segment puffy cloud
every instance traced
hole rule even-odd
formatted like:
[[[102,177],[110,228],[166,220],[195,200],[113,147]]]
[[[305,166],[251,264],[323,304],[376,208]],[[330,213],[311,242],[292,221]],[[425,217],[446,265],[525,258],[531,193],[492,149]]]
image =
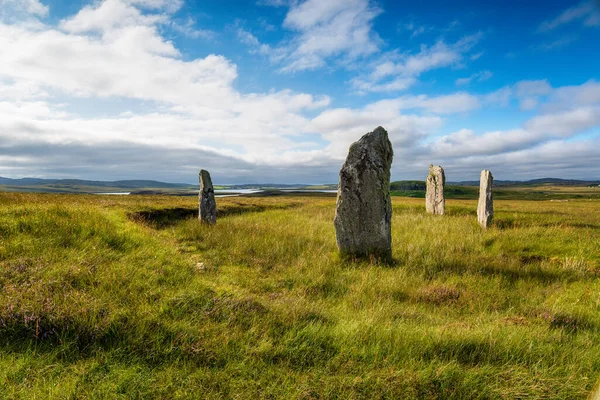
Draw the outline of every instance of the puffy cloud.
[[[315,148],[314,140],[301,137],[310,128],[310,120],[302,114],[328,106],[330,98],[285,90],[266,93],[240,93],[233,87],[237,76],[237,67],[223,56],[213,55],[184,61],[175,46],[160,35],[157,25],[168,22],[169,2],[154,0],[106,0],[83,8],[78,14],[62,21],[59,29],[45,26],[41,29],[31,29],[27,26],[0,24],[0,47],[4,56],[0,68],[0,129],[3,140],[25,140],[50,149],[68,143],[72,145],[110,147],[113,142],[126,143],[129,148],[153,146],[159,149],[197,150],[234,159],[246,164],[253,162],[272,165],[283,160],[285,150],[296,147],[308,152]],[[85,118],[68,112],[78,101],[81,97],[91,104],[122,98],[141,105],[142,112],[124,112],[116,116]],[[4,159],[16,160],[20,155],[4,154]]]
[[[533,117],[524,124],[523,128],[505,131],[495,131],[477,135],[474,131],[465,129],[439,138],[431,144],[433,154],[458,157],[463,156],[487,155],[507,153],[533,147],[548,141],[563,138],[569,138],[589,130],[600,125],[600,107],[583,107],[556,113],[542,115]]]
[[[344,158],[350,144],[377,126],[383,124],[389,134],[397,155],[407,152],[410,158],[416,153],[426,150],[420,148],[420,142],[429,135],[439,130],[443,124],[443,120],[438,114],[446,114],[469,111],[479,107],[479,102],[477,98],[466,93],[458,93],[453,95],[433,97],[423,96],[402,96],[394,99],[382,100],[368,105],[360,109],[341,108],[326,110],[312,120],[312,127],[314,131],[321,132],[323,137],[331,143],[326,148],[327,153],[340,160]],[[406,113],[407,110],[423,111],[430,115],[422,115]]]
[[[287,57],[282,72],[292,72],[307,69],[312,69],[325,65],[325,60],[332,56],[343,55],[351,59],[364,55],[371,54],[378,51],[378,38],[372,30],[372,21],[381,11],[368,0],[332,0],[328,1],[314,0],[307,0],[291,7],[284,21],[284,27],[297,31],[300,35],[290,44],[290,53]]]
[[[565,86],[555,89],[549,97],[548,103],[546,103],[544,107],[545,111],[550,112],[558,109],[562,109],[573,106],[579,106],[600,105],[600,83],[594,80],[590,80],[579,86]]]
[[[237,77],[236,67],[223,57],[214,55],[185,62],[178,58],[179,53],[173,45],[161,38],[153,27],[143,26],[127,26],[107,33],[101,37],[68,34],[55,30],[33,31],[17,26],[0,25],[0,45],[3,49],[3,61],[0,65],[0,75],[49,87],[77,96],[122,96],[150,100],[200,105],[214,104],[216,98],[226,101],[231,95],[230,83]]]
[[[343,57],[347,62],[363,56],[370,55],[379,51],[379,46],[381,41],[372,28],[373,21],[382,11],[370,0],[333,0],[327,1],[311,0],[282,2],[278,1],[264,1],[259,4],[280,7],[286,5],[289,9],[284,21],[283,27],[294,33],[294,37],[275,46],[271,46],[261,43],[258,38],[251,33],[243,29],[238,29],[238,37],[241,42],[251,47],[253,52],[269,56],[271,62],[280,66],[279,72],[288,73],[316,69],[324,66],[335,58]]]
[[[511,87],[506,86],[492,92],[482,96],[482,103],[486,105],[500,106],[503,107],[507,106],[510,102],[513,95],[513,91]]]
[[[542,135],[559,136],[557,137],[571,136],[577,133],[583,132],[596,126],[600,125],[600,107],[582,107],[560,113],[555,113],[537,116],[528,121],[525,126],[530,131]]]
[[[477,155],[459,158],[447,158],[441,159],[447,172],[447,179],[451,181],[456,177],[463,177],[474,180],[478,179],[479,171],[484,168],[492,170],[495,179],[518,179],[522,180],[547,177],[555,177],[596,180],[600,171],[594,167],[600,161],[596,150],[600,144],[600,140],[596,138],[576,142],[560,140],[553,140],[533,147],[521,149],[509,152],[490,155]],[[573,154],[577,154],[577,162],[573,162]]]
[[[457,171],[464,171],[466,166],[489,167],[495,166],[506,174],[524,178],[539,177],[539,171],[547,169],[549,175],[560,173],[561,177],[593,178],[592,174],[599,174],[600,170],[593,167],[600,161],[600,154],[595,149],[582,146],[583,140],[574,141],[569,140],[581,134],[596,134],[595,138],[584,143],[598,143],[599,138],[597,129],[600,125],[600,85],[594,79],[578,86],[569,86],[553,89],[545,79],[536,81],[520,81],[511,88],[502,89],[506,96],[514,95],[520,100],[522,109],[530,109],[538,106],[538,102],[544,102],[540,107],[542,114],[534,116],[524,123],[521,128],[501,131],[495,131],[478,134],[472,130],[464,129],[457,132],[439,137],[428,145],[433,158],[444,160],[450,166],[456,167]],[[592,160],[592,168],[586,171],[584,166]],[[577,149],[584,155],[581,159],[579,152],[568,152]],[[529,101],[534,102],[530,107],[526,106]],[[493,97],[502,97],[494,92]],[[577,172],[586,174],[577,176]],[[551,157],[556,157],[554,164]]]
[[[133,5],[131,1],[123,0],[104,0],[104,1],[86,6],[74,16],[61,21],[60,26],[64,31],[74,33],[98,32],[102,33],[119,28],[130,26],[148,26],[167,21],[168,16],[163,14],[145,14],[139,9]]]

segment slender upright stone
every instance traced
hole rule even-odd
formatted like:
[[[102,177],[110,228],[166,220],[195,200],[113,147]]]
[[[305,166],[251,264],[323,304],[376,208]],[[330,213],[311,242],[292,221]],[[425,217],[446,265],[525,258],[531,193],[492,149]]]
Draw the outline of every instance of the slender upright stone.
[[[216,223],[216,203],[214,195],[214,190],[209,172],[205,170],[201,170],[199,176],[200,187],[199,200],[199,218],[200,222],[212,225]]]
[[[480,175],[480,189],[478,207],[477,212],[479,224],[484,228],[487,228],[491,224],[493,217],[493,197],[492,193],[493,179],[491,172],[487,170],[483,170]]]
[[[393,158],[393,150],[386,131],[383,127],[378,127],[372,132],[366,134],[358,141],[351,145],[348,156],[340,172],[340,180],[338,189],[336,213],[334,221],[338,248],[342,254],[352,256],[372,256],[384,259],[391,259],[391,222],[392,210],[390,194],[390,170]]]
[[[443,168],[440,166],[434,166],[430,164],[429,167],[429,173],[426,180],[426,212],[436,215],[443,215],[445,212],[445,201],[444,194],[445,176]]]

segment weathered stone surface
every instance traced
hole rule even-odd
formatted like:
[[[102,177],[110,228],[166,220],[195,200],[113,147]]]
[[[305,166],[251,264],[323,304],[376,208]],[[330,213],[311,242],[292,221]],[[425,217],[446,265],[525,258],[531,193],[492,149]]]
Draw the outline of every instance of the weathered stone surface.
[[[493,177],[490,171],[486,170],[483,170],[480,175],[480,189],[478,207],[477,212],[479,224],[484,228],[491,224],[493,217],[493,197],[492,193]]]
[[[426,212],[436,215],[443,215],[445,212],[445,201],[444,194],[445,176],[443,168],[440,166],[429,165],[429,173],[426,180]]]
[[[378,127],[372,132],[366,134],[358,141],[351,145],[347,158],[340,172],[340,179],[337,198],[336,215],[334,221],[338,248],[342,254],[353,256],[373,256],[387,259],[391,258],[391,223],[392,209],[389,189],[390,181],[390,170],[393,158],[393,150],[386,131],[382,127]]]
[[[214,190],[209,172],[205,170],[201,170],[199,176],[200,187],[199,200],[199,219],[202,223],[211,224],[211,225],[216,223],[216,203],[214,195]]]

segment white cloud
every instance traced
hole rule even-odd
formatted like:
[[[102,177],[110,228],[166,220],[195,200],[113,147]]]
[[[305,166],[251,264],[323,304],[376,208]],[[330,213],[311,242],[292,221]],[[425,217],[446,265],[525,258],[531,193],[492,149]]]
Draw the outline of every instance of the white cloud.
[[[128,3],[145,9],[164,10],[169,13],[173,13],[179,10],[183,6],[184,0],[123,0]]]
[[[290,9],[284,22],[284,27],[297,31],[299,36],[292,44],[292,50],[282,71],[291,72],[323,66],[329,57],[343,55],[351,59],[364,55],[372,54],[378,51],[378,38],[372,31],[372,21],[381,11],[370,3],[370,0],[331,0],[326,2],[319,0],[307,0]]]
[[[483,34],[479,33],[467,36],[452,44],[439,41],[430,47],[423,45],[417,54],[400,54],[390,53],[383,56],[380,60],[373,63],[372,70],[369,74],[365,74],[352,80],[353,87],[361,92],[378,91],[387,88],[391,91],[396,91],[400,89],[405,89],[409,86],[389,85],[390,81],[401,81],[415,83],[420,75],[430,70],[458,65],[463,61],[465,53],[472,49],[481,38]]]
[[[541,100],[549,96],[554,90],[547,80],[543,80],[525,80],[516,82],[514,85],[506,86],[495,91],[481,96],[481,100],[483,104],[505,107],[509,105],[513,99],[518,99],[521,110],[531,110],[537,107]],[[466,84],[461,79],[456,84]],[[472,80],[470,76],[467,80],[469,82]]]
[[[476,109],[480,106],[477,98],[466,93],[457,93],[452,95],[433,97],[423,96],[403,96],[393,99],[382,100],[368,105],[360,109],[341,108],[326,110],[311,121],[312,130],[319,132],[331,143],[325,150],[330,154],[341,160],[345,155],[350,144],[378,125],[383,125],[390,135],[395,151],[399,154],[410,153],[418,150],[418,143],[429,135],[441,128],[443,120],[438,114],[448,114],[464,112]],[[406,113],[408,110],[424,112],[429,115],[422,115]]]
[[[534,178],[555,177],[581,179],[598,179],[599,170],[594,167],[600,160],[597,149],[600,145],[600,138],[577,141],[553,140],[530,147],[494,154],[467,154],[460,156],[439,154],[427,155],[419,157],[420,166],[419,170],[426,170],[427,161],[433,159],[445,168],[447,180],[451,181],[462,180],[478,180],[480,170],[485,169],[491,170],[496,180],[517,179],[525,180]],[[577,162],[573,158],[573,154],[577,154]]]
[[[471,75],[471,76],[464,78],[460,78],[455,81],[455,84],[459,86],[466,85],[470,84],[473,80],[477,80],[478,82],[482,82],[490,79],[493,75],[494,74],[490,71],[486,70],[485,71],[481,71]]]
[[[5,140],[26,140],[50,147],[68,143],[92,146],[107,146],[116,140],[134,146],[154,146],[166,149],[197,149],[247,162],[266,164],[285,161],[284,150],[292,148],[314,148],[313,140],[301,137],[310,127],[310,121],[302,114],[328,106],[330,99],[326,96],[316,96],[285,90],[266,93],[239,93],[233,86],[237,76],[237,67],[223,56],[214,55],[183,61],[177,48],[160,35],[156,25],[169,22],[166,3],[159,1],[126,1],[108,0],[84,8],[77,14],[60,22],[62,31],[49,27],[31,30],[25,26],[0,24],[0,44],[4,59],[0,66],[0,131]],[[124,98],[146,103],[146,113],[120,113],[114,117],[86,119],[64,111],[78,98],[87,98],[90,103],[102,98],[113,99]],[[60,106],[52,99],[56,94],[65,100],[67,106]]]
[[[478,98],[470,94],[463,92],[460,92],[449,95],[445,95],[430,97],[424,95],[414,96],[404,96],[400,97],[396,100],[402,109],[422,109],[435,114],[451,114],[471,111],[480,108],[480,102]]]
[[[581,165],[578,152],[569,154],[565,149],[580,148],[578,141],[569,140],[579,135],[593,133],[600,125],[600,85],[594,79],[578,86],[570,86],[553,89],[547,80],[519,81],[512,87],[506,87],[495,93],[483,97],[485,102],[490,95],[496,100],[504,97],[507,103],[513,95],[520,100],[521,109],[530,110],[537,107],[542,110],[542,114],[534,116],[517,129],[487,132],[478,134],[472,130],[464,129],[457,132],[442,136],[430,143],[429,147],[432,157],[445,160],[451,165],[455,165],[458,170],[468,165],[487,167],[495,165],[501,168],[517,171],[524,165],[531,167],[531,171],[523,170],[519,172],[529,176],[544,167],[540,164],[543,159],[551,171],[571,169],[584,173],[574,166]],[[561,152],[553,166],[549,157],[557,152],[560,146],[564,146]],[[503,161],[516,163],[514,167],[502,166]],[[594,152],[586,148],[587,163]],[[596,162],[600,162],[600,153],[596,152]],[[523,159],[525,154],[532,159]],[[572,155],[577,153],[577,159]]]
[[[371,76],[375,79],[380,79],[392,74],[414,75],[419,75],[427,71],[437,68],[455,65],[462,60],[464,53],[468,51],[484,36],[480,33],[471,35],[467,36],[454,43],[449,45],[441,41],[430,47],[423,45],[420,52],[414,55],[409,55],[401,57],[401,61],[391,67],[389,66],[383,69],[377,67]]]
[[[443,121],[439,116],[428,116],[408,115],[401,113],[401,107],[395,102],[384,101],[368,105],[361,109],[338,108],[325,111],[311,121],[313,131],[322,132],[323,137],[330,143],[324,150],[324,154],[328,154],[335,159],[343,160],[351,143],[357,140],[364,134],[372,130],[379,125],[383,125],[390,135],[395,150],[399,155],[404,148],[414,148],[417,142],[433,131],[439,129]]]
[[[414,85],[417,81],[417,79],[413,77],[399,77],[389,81],[380,84],[372,82],[358,78],[353,78],[350,82],[351,84],[357,92],[357,93],[362,94],[369,92],[390,92],[403,91],[409,88]]]
[[[238,28],[237,33],[238,39],[244,44],[250,47],[250,53],[253,54],[258,53],[258,54],[271,56],[272,58],[276,57],[276,50],[272,49],[269,45],[261,43],[256,36],[255,36],[250,32],[242,28]]]
[[[18,101],[38,99],[42,99],[48,97],[48,93],[44,91],[37,85],[31,82],[25,81],[17,81],[17,82],[8,80],[4,81],[0,80],[0,100],[14,101]]]
[[[38,0],[0,0],[0,21],[2,18],[3,11],[12,13],[15,12],[24,12],[35,16],[44,17],[48,15],[49,11],[49,7],[45,5]]]
[[[471,156],[481,154],[495,154],[508,151],[513,151],[520,148],[524,145],[531,144],[532,140],[531,134],[525,130],[519,129],[507,131],[500,131],[488,132],[478,136],[473,130],[463,129],[460,131],[447,135],[441,137],[432,144],[432,151],[434,155],[449,157]]]
[[[237,76],[236,67],[223,57],[212,55],[190,61],[184,61],[178,58],[179,52],[171,43],[163,40],[152,26],[129,26],[105,33],[101,38],[63,33],[55,30],[31,31],[18,27],[0,25],[0,45],[3,49],[3,61],[0,65],[0,74],[14,79],[25,80],[60,90],[72,95],[83,96],[122,96],[140,99],[199,105],[213,103],[220,98],[224,100],[230,95],[230,85]]]
[[[598,5],[592,0],[588,0],[569,8],[553,19],[545,21],[538,27],[538,31],[545,32],[553,30],[563,25],[571,23],[575,21],[583,21],[584,26],[600,26],[600,11]]]
[[[411,33],[410,38],[412,39],[425,33],[434,30],[433,26],[421,25],[417,24],[414,20],[410,20],[409,22],[405,23],[399,25],[399,29],[407,31]]]
[[[527,130],[543,135],[554,136],[558,137],[571,136],[577,133],[583,132],[596,126],[600,125],[600,107],[582,107],[560,113],[556,113],[538,116],[533,118],[525,124]]]
[[[515,95],[519,98],[521,110],[531,110],[536,108],[539,102],[539,98],[548,95],[552,92],[552,88],[547,80],[527,80],[517,82],[514,86]]]
[[[363,56],[370,55],[379,51],[380,39],[372,29],[373,21],[382,11],[369,0],[307,0],[299,2],[295,1],[287,3],[278,1],[267,1],[260,4],[277,6],[288,5],[289,9],[283,24],[284,28],[296,33],[294,38],[271,48],[261,44],[257,38],[251,39],[246,33],[238,35],[243,42],[255,48],[255,52],[271,55],[271,61],[281,65],[280,72],[289,73],[319,68],[324,66],[334,58],[342,57],[348,62]],[[256,48],[263,49],[258,52]]]
[[[600,83],[594,80],[590,80],[579,86],[565,86],[555,89],[551,94],[548,101],[545,105],[544,108],[546,112],[553,112],[553,111],[575,106],[581,106],[600,105]]]
[[[171,21],[169,25],[170,25],[172,29],[178,32],[187,37],[195,39],[201,38],[207,40],[212,40],[217,36],[216,32],[206,29],[199,29],[195,27],[196,22],[193,18],[189,17],[185,22]]]
[[[265,6],[278,7],[288,6],[295,0],[257,0],[257,5]]]
[[[511,87],[507,86],[496,90],[492,92],[482,96],[482,103],[486,105],[490,105],[504,107],[508,106],[510,102],[513,95],[513,91]]]
[[[400,54],[396,49],[383,54],[374,61],[369,61],[374,55],[379,54],[382,41],[373,29],[373,21],[383,11],[371,0],[303,0],[305,1],[275,2],[275,6],[289,5],[289,9],[282,26],[294,32],[295,36],[276,45],[267,45],[249,31],[242,28],[238,29],[238,39],[251,48],[250,53],[268,56],[273,64],[281,66],[279,71],[286,73],[343,66],[349,69],[356,68],[357,61],[361,63],[368,62],[372,72],[361,73],[348,81],[359,95],[371,92],[396,92],[406,90],[417,82],[420,75],[433,69],[459,66],[464,60],[466,53],[472,49],[483,36],[481,32],[466,36],[455,42],[449,44],[441,40],[430,46],[422,45],[420,51],[415,54],[406,53]],[[417,36],[432,28],[423,26],[418,26],[411,22],[400,26],[411,31],[411,37]],[[458,23],[454,22],[444,32],[451,30]]]
[[[600,125],[600,106],[596,107],[584,107],[548,114],[536,116],[527,121],[522,128],[504,131],[495,131],[477,135],[474,131],[465,129],[441,137],[431,144],[432,153],[446,157],[450,156],[459,157],[463,156],[488,155],[511,152],[533,147],[542,143],[561,138],[569,138],[589,130]]]
[[[475,77],[476,76],[472,75],[469,77],[456,79],[455,83],[457,86],[468,85]]]
[[[552,41],[542,43],[533,48],[545,51],[550,51],[562,48],[572,43],[577,40],[577,36],[573,35],[568,35]]]
[[[538,99],[534,97],[525,97],[527,98],[523,98],[520,102],[520,109],[526,111],[535,109],[538,105]]]
[[[60,26],[63,30],[72,33],[78,33],[97,32],[102,33],[119,28],[131,26],[151,26],[160,23],[164,23],[168,21],[168,15],[164,14],[145,14],[138,8],[134,6],[132,1],[124,0],[106,0],[86,6],[74,16],[61,21]]]
[[[541,99],[545,98],[555,91],[547,80],[542,80],[525,80],[519,81],[511,86],[506,86],[491,93],[482,96],[482,102],[487,105],[508,106],[513,99],[518,99],[521,110],[531,110],[537,107]]]

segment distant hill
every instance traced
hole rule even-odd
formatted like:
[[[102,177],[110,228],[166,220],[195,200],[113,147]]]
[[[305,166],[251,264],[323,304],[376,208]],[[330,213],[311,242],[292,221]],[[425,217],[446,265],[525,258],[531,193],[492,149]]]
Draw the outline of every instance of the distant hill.
[[[425,181],[411,180],[407,181],[399,181],[391,182],[390,186],[390,190],[395,191],[407,191],[405,190],[411,191],[413,190],[422,191],[426,190],[426,186]]]
[[[199,185],[194,185],[179,183],[168,183],[152,180],[130,180],[108,181],[98,181],[74,179],[54,179],[26,178],[16,179],[0,177],[0,191],[27,192],[68,193],[95,193],[118,192],[131,192],[137,194],[164,194],[187,195],[197,193]],[[283,184],[266,183],[262,184],[216,185],[214,189],[229,190],[254,189],[268,190],[273,189],[301,189],[312,190],[337,189],[337,184],[314,185],[294,184]]]
[[[15,179],[0,177],[0,190],[5,191],[39,192],[62,193],[86,193],[109,192],[128,192],[143,189],[158,189],[181,190],[191,189],[193,186],[188,184],[168,183],[151,180],[130,180],[108,181],[97,181],[73,179],[51,179],[29,178]]]
[[[135,180],[99,181],[72,179],[51,179],[29,178],[15,179],[0,177],[0,191],[28,192],[67,193],[95,193],[118,192],[130,192],[134,193],[188,195],[197,194],[198,185],[179,183],[168,183],[152,180]],[[547,185],[558,186],[584,187],[600,185],[600,181],[590,181],[550,178],[544,178],[525,181],[512,181],[494,180],[494,186],[498,188],[520,188],[535,187]],[[254,189],[269,190],[273,189],[324,190],[337,190],[337,184],[308,185],[300,184],[268,184],[215,185],[215,189],[228,190]],[[425,187],[425,182],[417,180],[394,181],[390,185],[391,193],[395,195],[414,197],[424,197]],[[476,189],[479,185],[479,181],[462,181],[460,182],[447,182],[446,192],[450,197],[469,198],[477,194]]]
[[[553,178],[544,178],[525,181],[494,181],[494,199],[519,200],[547,200],[587,198],[600,198],[600,191],[590,191],[590,188],[600,186],[600,181],[592,181],[572,180]],[[460,182],[447,182],[444,191],[445,197],[449,199],[477,199],[479,195],[479,181],[464,181]],[[425,197],[426,188],[425,181],[397,181],[390,184],[391,194],[395,196],[421,198]]]
[[[600,185],[600,181],[591,181],[555,178],[541,178],[525,181],[499,180],[494,180],[494,186],[509,186],[513,187],[526,186],[539,186],[543,185],[564,186],[595,186]],[[448,184],[456,186],[479,186],[479,181],[463,181],[459,182],[448,182]]]
[[[102,187],[143,188],[151,187],[154,188],[182,188],[192,186],[188,184],[167,183],[151,180],[131,180],[109,181],[96,181],[73,179],[53,179],[27,178],[15,179],[0,177],[0,185],[24,186],[41,185],[68,185],[79,186]]]
[[[225,185],[215,185],[215,189],[298,189],[302,188],[302,189],[306,188],[311,187],[310,185],[300,184],[283,184],[267,183],[262,184],[247,184]],[[327,184],[323,186],[328,186]],[[337,185],[334,186],[337,188]]]

